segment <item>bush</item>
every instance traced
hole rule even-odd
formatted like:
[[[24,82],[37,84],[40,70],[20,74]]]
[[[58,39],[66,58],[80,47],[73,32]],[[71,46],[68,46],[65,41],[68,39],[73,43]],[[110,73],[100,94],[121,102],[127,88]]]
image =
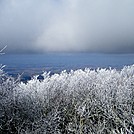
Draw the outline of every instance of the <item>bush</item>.
[[[102,69],[92,70],[90,69],[71,71],[68,74],[65,70],[59,74],[55,74],[51,76],[47,73],[43,73],[43,80],[38,80],[36,76],[31,80],[26,83],[16,81],[12,78],[5,75],[1,69],[0,80],[0,133],[4,134],[14,133],[19,134],[34,134],[83,134],[87,133],[92,134],[130,134],[134,133],[134,65],[132,66],[125,66],[122,70],[118,71],[115,69]]]

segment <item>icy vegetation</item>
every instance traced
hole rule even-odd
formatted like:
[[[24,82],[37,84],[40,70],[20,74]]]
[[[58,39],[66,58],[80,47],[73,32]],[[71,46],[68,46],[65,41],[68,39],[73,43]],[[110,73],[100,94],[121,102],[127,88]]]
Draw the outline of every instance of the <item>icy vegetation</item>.
[[[59,74],[55,74],[51,76],[50,74],[46,72],[42,75],[44,79],[39,81],[36,76],[31,80],[26,83],[20,82],[10,77],[3,73],[2,68],[0,71],[0,133],[5,134],[68,134],[134,134],[134,65],[131,66],[125,66],[122,70],[118,71],[115,69],[98,69],[94,70],[90,69],[71,71],[68,74],[65,70]]]

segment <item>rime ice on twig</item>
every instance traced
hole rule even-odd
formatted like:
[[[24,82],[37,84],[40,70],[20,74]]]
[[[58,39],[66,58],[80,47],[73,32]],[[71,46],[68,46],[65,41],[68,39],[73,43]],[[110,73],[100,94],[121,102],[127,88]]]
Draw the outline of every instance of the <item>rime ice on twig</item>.
[[[6,49],[7,46],[6,46],[0,50],[0,54],[3,55],[1,54],[6,54],[2,52]]]

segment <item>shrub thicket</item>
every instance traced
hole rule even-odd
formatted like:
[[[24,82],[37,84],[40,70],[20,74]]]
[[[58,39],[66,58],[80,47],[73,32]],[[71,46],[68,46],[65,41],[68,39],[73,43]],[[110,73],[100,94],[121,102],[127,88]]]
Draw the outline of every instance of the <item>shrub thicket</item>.
[[[51,76],[47,73],[43,73],[43,80],[38,80],[36,76],[31,80],[26,83],[19,82],[8,76],[3,73],[2,68],[0,71],[0,133],[4,134],[8,134],[12,133],[17,134],[130,134],[134,133],[134,66],[128,66],[119,71],[115,69],[102,69],[92,70],[90,69],[71,71],[68,74],[65,70],[59,74],[55,74]]]

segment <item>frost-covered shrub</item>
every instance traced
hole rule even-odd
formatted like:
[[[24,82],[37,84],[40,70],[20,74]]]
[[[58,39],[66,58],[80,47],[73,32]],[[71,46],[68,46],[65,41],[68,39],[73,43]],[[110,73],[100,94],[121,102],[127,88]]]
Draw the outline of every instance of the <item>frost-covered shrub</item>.
[[[16,129],[16,125],[14,124],[13,123],[16,117],[15,116],[15,102],[16,104],[15,99],[15,87],[16,87],[18,82],[11,77],[7,76],[8,75],[3,72],[3,66],[1,66],[0,71],[0,133],[8,133],[9,131],[12,132]]]
[[[122,70],[118,71],[115,69],[99,69],[93,70],[86,68],[85,70],[81,70],[71,71],[68,74],[65,70],[59,74],[55,74],[51,76],[47,73],[43,73],[44,80],[38,80],[36,76],[31,80],[26,83],[21,82],[16,84],[15,81],[9,82],[11,78],[8,78],[8,82],[4,80],[1,84],[7,83],[12,83],[7,86],[3,86],[6,93],[8,89],[12,89],[10,94],[10,91],[6,100],[4,96],[1,97],[1,106],[5,108],[0,112],[4,114],[4,110],[9,111],[3,115],[1,119],[1,131],[3,131],[5,126],[2,124],[6,119],[6,128],[9,124],[11,129],[14,133],[49,134],[87,134],[85,133],[94,134],[132,134],[134,131],[134,65],[130,66],[125,66]],[[7,119],[6,116],[10,116]],[[12,122],[12,125],[9,123]]]

